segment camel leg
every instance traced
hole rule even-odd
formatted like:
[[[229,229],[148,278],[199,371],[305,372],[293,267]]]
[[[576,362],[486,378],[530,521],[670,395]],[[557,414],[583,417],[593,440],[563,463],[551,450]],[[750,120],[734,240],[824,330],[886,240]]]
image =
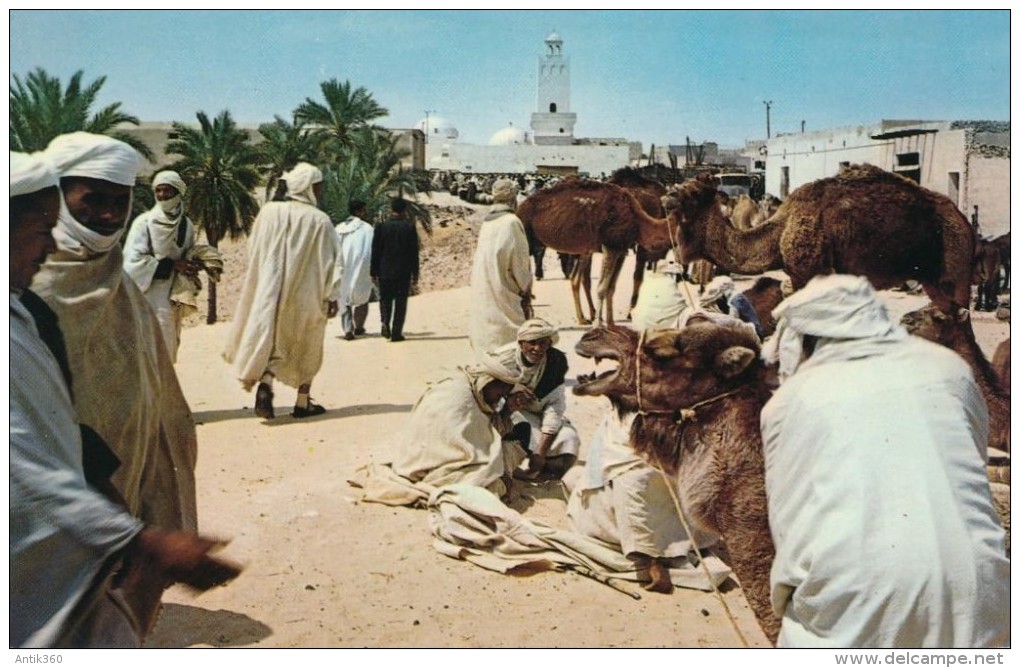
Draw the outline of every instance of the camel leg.
[[[578,323],[582,325],[590,325],[592,320],[585,317],[582,311],[580,299],[580,288],[584,287],[589,307],[589,312],[594,317],[594,307],[592,303],[590,281],[591,254],[577,256],[571,268],[569,278],[575,309],[575,313]]]
[[[639,295],[640,288],[642,284],[647,262],[646,258],[647,254],[639,245],[635,249],[635,266],[633,274],[633,285],[631,298],[628,313],[628,318],[630,318],[633,309],[636,305]]]
[[[590,316],[587,321],[589,324],[595,318],[596,310],[592,299],[591,286],[592,281],[591,276],[591,270],[594,256],[590,253],[580,258],[583,262],[581,284],[584,290]]]
[[[603,246],[603,259],[598,291],[598,310],[596,314],[596,322],[600,325],[603,321],[603,306],[607,306],[605,323],[610,326],[614,325],[613,300],[616,284],[628,249],[610,249]]]

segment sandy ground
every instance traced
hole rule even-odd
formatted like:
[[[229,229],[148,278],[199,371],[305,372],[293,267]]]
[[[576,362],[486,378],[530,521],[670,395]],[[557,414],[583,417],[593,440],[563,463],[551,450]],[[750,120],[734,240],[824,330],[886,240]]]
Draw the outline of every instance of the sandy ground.
[[[671,596],[642,592],[640,601],[579,575],[543,572],[526,576],[506,576],[440,555],[432,547],[424,510],[358,502],[347,480],[361,465],[389,462],[398,446],[394,439],[418,396],[428,385],[471,357],[466,335],[469,301],[466,287],[424,293],[410,299],[405,343],[391,343],[379,337],[378,310],[371,306],[367,336],[351,342],[343,340],[339,318],[328,324],[324,363],[311,395],[330,410],[323,416],[307,420],[289,418],[295,391],[278,384],[275,421],[263,421],[252,414],[253,395],[243,392],[220,355],[229,323],[186,328],[176,368],[199,427],[198,483],[200,525],[204,533],[233,540],[223,553],[247,566],[234,583],[198,596],[173,588],[148,647],[383,648],[479,648],[742,647],[741,633],[752,647],[768,646],[738,587],[730,583],[721,597],[733,618],[714,594],[678,589]],[[569,354],[570,378],[592,369],[572,351],[585,328],[575,325],[569,289],[552,251],[546,256],[546,280],[536,283],[536,313],[562,327],[560,348]],[[521,488],[525,496],[516,507],[528,517],[566,528],[564,491],[558,483]],[[581,458],[608,401],[568,396],[569,414],[583,440]],[[991,314],[974,314],[980,344],[989,356],[1010,329]],[[891,310],[897,315],[924,304],[924,297],[885,292]],[[631,258],[624,270],[615,312],[622,321],[630,291]]]

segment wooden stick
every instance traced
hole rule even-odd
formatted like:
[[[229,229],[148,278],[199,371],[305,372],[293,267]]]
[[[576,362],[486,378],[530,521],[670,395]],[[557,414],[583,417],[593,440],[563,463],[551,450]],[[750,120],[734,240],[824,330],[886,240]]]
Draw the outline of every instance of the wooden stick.
[[[578,574],[589,578],[606,585],[613,589],[628,595],[636,600],[640,600],[642,596],[638,592],[630,590],[614,579],[602,575],[586,567],[575,565],[564,566],[567,569]]]

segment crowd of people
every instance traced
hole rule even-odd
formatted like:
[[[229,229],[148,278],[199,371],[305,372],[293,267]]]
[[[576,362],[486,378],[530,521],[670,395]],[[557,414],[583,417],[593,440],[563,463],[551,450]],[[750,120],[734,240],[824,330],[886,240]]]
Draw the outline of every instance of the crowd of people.
[[[135,150],[113,138],[75,132],[56,138],[40,155],[11,154],[10,236],[11,396],[11,645],[45,647],[139,646],[155,622],[164,588],[177,581],[203,590],[236,578],[241,567],[212,554],[222,541],[200,535],[195,490],[196,429],[174,370],[183,316],[194,302],[202,271],[214,280],[224,265],[217,251],[196,243],[196,225],[184,214],[188,184],[176,171],[159,171],[151,181],[156,204],[129,224],[131,190],[143,162]],[[819,278],[775,309],[781,325],[764,350],[783,382],[762,415],[770,516],[777,553],[772,575],[774,607],[783,620],[780,643],[787,646],[1008,646],[1009,562],[983,470],[988,416],[967,366],[947,350],[915,342],[888,320],[874,290],[860,277]],[[570,491],[566,512],[575,531],[617,549],[642,572],[649,591],[672,592],[669,565],[696,544],[710,547],[718,536],[686,534],[664,476],[629,447],[630,417],[607,412],[580,463],[581,437],[566,414],[567,361],[556,326],[533,313],[531,251],[523,223],[514,213],[522,183],[503,177],[491,183],[492,206],[480,226],[471,274],[470,347],[463,366],[422,393],[408,417],[388,473],[397,486],[375,489],[376,501],[420,504],[446,486],[471,484],[508,500],[515,485],[563,481]],[[309,395],[322,363],[327,320],[340,315],[345,340],[364,335],[369,301],[378,300],[382,335],[392,343],[403,341],[409,296],[419,278],[419,237],[402,198],[391,199],[389,217],[374,226],[365,220],[365,202],[351,201],[348,218],[335,226],[320,208],[322,171],[302,162],[282,176],[281,196],[261,207],[248,243],[248,265],[223,354],[245,391],[255,389],[254,413],[273,420],[276,380],[297,389],[291,416],[300,420],[328,412]],[[697,296],[682,292],[666,273],[670,289],[638,300],[632,325],[635,329],[682,328],[694,316],[715,321],[735,319],[760,338],[763,329],[728,277],[720,277]],[[903,494],[904,467],[923,460],[905,523],[889,515],[888,504]],[[895,378],[897,402],[871,391]],[[931,555],[919,569],[917,554]]]

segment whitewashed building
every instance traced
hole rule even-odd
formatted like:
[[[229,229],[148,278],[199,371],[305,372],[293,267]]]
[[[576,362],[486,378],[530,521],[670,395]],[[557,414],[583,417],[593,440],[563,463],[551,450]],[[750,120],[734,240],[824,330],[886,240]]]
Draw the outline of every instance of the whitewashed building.
[[[884,120],[877,124],[834,128],[820,131],[781,135],[766,141],[766,191],[783,199],[800,186],[811,181],[835,175],[842,166],[857,163],[869,163],[912,179],[928,189],[947,195],[969,218],[978,206],[980,230],[983,236],[997,236],[1010,230],[1010,127],[1008,122],[926,121]]]
[[[455,128],[444,119],[450,132],[436,134],[429,130],[426,151],[426,168],[474,173],[530,172],[600,176],[629,165],[633,156],[631,142],[621,138],[578,138],[573,135],[578,116],[570,107],[570,61],[563,51],[563,39],[555,31],[545,39],[545,51],[537,60],[536,111],[531,114],[530,131],[512,124],[495,131],[487,145],[459,143]],[[415,126],[423,130],[437,122],[434,117],[428,116]]]

